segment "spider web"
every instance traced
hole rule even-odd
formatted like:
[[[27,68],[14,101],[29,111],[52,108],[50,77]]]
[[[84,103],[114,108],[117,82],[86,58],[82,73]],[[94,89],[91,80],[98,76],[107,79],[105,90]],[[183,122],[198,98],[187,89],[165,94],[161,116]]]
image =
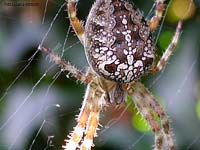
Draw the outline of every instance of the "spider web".
[[[0,77],[3,86],[0,99],[1,114],[0,117],[0,149],[60,149],[63,140],[75,124],[74,116],[78,114],[84,90],[84,86],[76,83],[73,78],[68,79],[69,75],[60,71],[58,67],[51,62],[48,57],[42,54],[37,48],[40,45],[45,45],[61,57],[65,58],[77,66],[83,71],[87,65],[83,49],[72,31],[68,21],[65,17],[67,16],[65,3],[60,3],[53,1],[46,0],[42,5],[39,20],[35,20],[34,7],[23,8],[15,8],[18,10],[25,11],[29,14],[25,20],[19,16],[13,17],[14,12],[8,12],[11,10],[3,10],[10,13],[5,14],[0,12],[0,19],[3,21],[8,21],[12,26],[17,25],[16,30],[12,33],[9,32],[4,34],[12,34],[19,37],[16,39],[8,40],[10,37],[5,38],[6,43],[1,54],[1,66],[11,72],[15,66],[19,65],[21,69],[14,73],[14,76],[6,86],[3,79],[7,77],[1,72]],[[193,91],[194,86],[197,79],[197,69],[200,55],[195,52],[199,47],[197,40],[199,36],[194,30],[198,28],[194,25],[188,27],[189,29],[183,32],[182,36],[183,37],[181,44],[170,61],[166,69],[158,75],[149,79],[145,83],[154,94],[160,98],[172,121],[172,125],[178,147],[178,149],[195,149],[200,143],[200,137],[197,133],[199,122],[194,114],[195,98]],[[98,150],[98,145],[112,149],[141,149],[141,145],[145,144],[146,149],[151,149],[153,142],[153,133],[146,132],[142,133],[137,131],[132,127],[130,121],[131,117],[128,105],[121,109],[114,109],[118,115],[113,115],[107,118],[106,115],[102,114],[102,121],[103,126],[95,143]],[[19,41],[27,38],[30,45],[31,53],[23,60],[19,60],[26,51],[28,46],[22,43],[18,47]],[[62,32],[58,30],[61,23],[66,24]],[[33,71],[36,63],[38,63],[37,68],[39,70],[37,74]],[[5,50],[11,50],[11,53],[6,53]],[[121,143],[118,145],[113,146],[113,143]],[[80,7],[85,4],[79,2]],[[61,37],[56,32],[61,33]],[[66,85],[60,84],[61,81]],[[31,38],[34,36],[40,38]],[[12,60],[12,63],[7,60]],[[31,32],[27,31],[34,30]]]

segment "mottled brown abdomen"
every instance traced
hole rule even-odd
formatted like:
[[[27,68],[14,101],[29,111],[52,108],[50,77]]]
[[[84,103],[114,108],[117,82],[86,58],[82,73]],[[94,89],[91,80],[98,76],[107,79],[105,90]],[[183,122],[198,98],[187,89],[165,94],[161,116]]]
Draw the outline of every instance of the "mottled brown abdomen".
[[[154,46],[151,33],[147,23],[138,9],[135,8],[133,4],[132,4],[126,0],[97,0],[92,7],[87,20],[85,28],[85,48],[88,60],[90,64],[97,74],[98,74],[109,80],[121,83],[126,83],[139,78],[143,74],[147,71],[150,66],[152,65],[154,57]]]

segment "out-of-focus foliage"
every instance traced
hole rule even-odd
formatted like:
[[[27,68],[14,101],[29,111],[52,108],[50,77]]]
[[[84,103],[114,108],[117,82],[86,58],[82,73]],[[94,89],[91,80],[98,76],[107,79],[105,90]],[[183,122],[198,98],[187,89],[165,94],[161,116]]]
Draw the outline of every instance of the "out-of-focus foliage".
[[[158,42],[159,49],[160,48],[162,49],[160,50],[165,50],[168,46],[169,45],[174,34],[174,31],[167,31],[169,30],[161,32]]]
[[[132,123],[135,128],[139,131],[141,132],[145,132],[149,131],[150,128],[147,122],[142,116],[140,116],[142,115],[137,112],[136,114],[133,114],[132,119]]]
[[[196,109],[197,115],[200,120],[200,100],[197,101]]]
[[[196,7],[193,0],[174,0],[176,1],[172,1],[170,7],[169,5],[169,9],[166,17],[167,21],[172,22],[176,22],[181,19],[186,20],[191,18],[195,15]]]

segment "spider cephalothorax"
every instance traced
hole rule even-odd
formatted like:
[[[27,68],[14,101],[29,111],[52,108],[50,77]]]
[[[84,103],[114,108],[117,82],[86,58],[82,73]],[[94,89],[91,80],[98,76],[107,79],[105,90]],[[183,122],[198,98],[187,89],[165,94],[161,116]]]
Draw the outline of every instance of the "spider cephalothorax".
[[[133,4],[126,0],[97,0],[91,9],[86,23],[85,30],[85,48],[88,58],[89,62],[93,68],[99,75],[104,77],[109,80],[124,83],[137,79],[152,65],[154,57],[154,44],[152,41],[152,37],[149,25],[149,22],[146,21],[140,12]]]
[[[142,74],[148,71],[152,73],[156,73],[164,68],[177,43],[180,36],[182,25],[182,21],[179,21],[176,31],[170,44],[158,62],[154,62],[155,44],[152,38],[152,34],[157,27],[165,9],[164,0],[155,0],[155,15],[149,20],[145,20],[143,16],[137,8],[127,0],[96,0],[87,18],[85,28],[76,16],[76,0],[68,0],[68,13],[71,24],[80,41],[84,46],[87,58],[90,65],[87,72],[83,73],[77,69],[72,65],[42,46],[38,47],[44,52],[49,55],[52,60],[61,67],[63,71],[68,71],[78,80],[88,85],[87,87],[80,113],[77,119],[77,124],[73,132],[69,135],[69,139],[63,147],[66,150],[74,150],[78,148],[82,150],[90,150],[93,145],[93,138],[95,137],[99,122],[100,114],[104,107],[108,107],[110,103],[120,104],[126,100],[126,96],[129,95],[133,100],[138,110],[147,122],[155,135],[155,150],[163,150],[163,143],[165,143],[168,150],[175,150],[175,146],[173,140],[168,117],[161,106],[151,94],[138,80]],[[156,116],[160,118],[160,123],[156,117]]]

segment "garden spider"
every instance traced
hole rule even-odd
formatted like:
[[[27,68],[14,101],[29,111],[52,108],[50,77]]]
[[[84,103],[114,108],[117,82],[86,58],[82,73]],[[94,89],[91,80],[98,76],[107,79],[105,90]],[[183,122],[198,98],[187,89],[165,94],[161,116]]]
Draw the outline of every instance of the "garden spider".
[[[68,62],[62,60],[59,56],[54,54],[49,50],[41,45],[39,49],[48,54],[53,61],[61,67],[62,71],[67,71],[73,75],[78,80],[88,85],[87,87],[84,99],[80,113],[77,119],[77,124],[66,143],[63,147],[66,150],[74,150],[78,148],[82,150],[89,150],[93,145],[93,140],[95,136],[97,136],[96,132],[98,128],[99,120],[101,111],[111,103],[118,105],[126,102],[127,94],[132,98],[138,110],[148,123],[155,135],[155,150],[162,150],[164,141],[168,150],[175,150],[175,146],[173,140],[168,117],[161,106],[151,94],[138,80],[144,73],[148,72],[155,73],[162,70],[165,66],[177,43],[181,33],[182,21],[179,21],[173,39],[161,58],[158,63],[154,62],[155,54],[155,43],[153,39],[152,34],[156,29],[163,15],[163,12],[165,8],[164,0],[155,0],[155,14],[150,20],[146,20],[136,6],[127,0],[96,0],[91,9],[84,28],[76,15],[76,0],[68,0],[68,13],[71,24],[80,41],[84,46],[86,55],[90,66],[88,70],[85,74],[80,71]],[[155,114],[160,118],[161,123],[156,119]]]

